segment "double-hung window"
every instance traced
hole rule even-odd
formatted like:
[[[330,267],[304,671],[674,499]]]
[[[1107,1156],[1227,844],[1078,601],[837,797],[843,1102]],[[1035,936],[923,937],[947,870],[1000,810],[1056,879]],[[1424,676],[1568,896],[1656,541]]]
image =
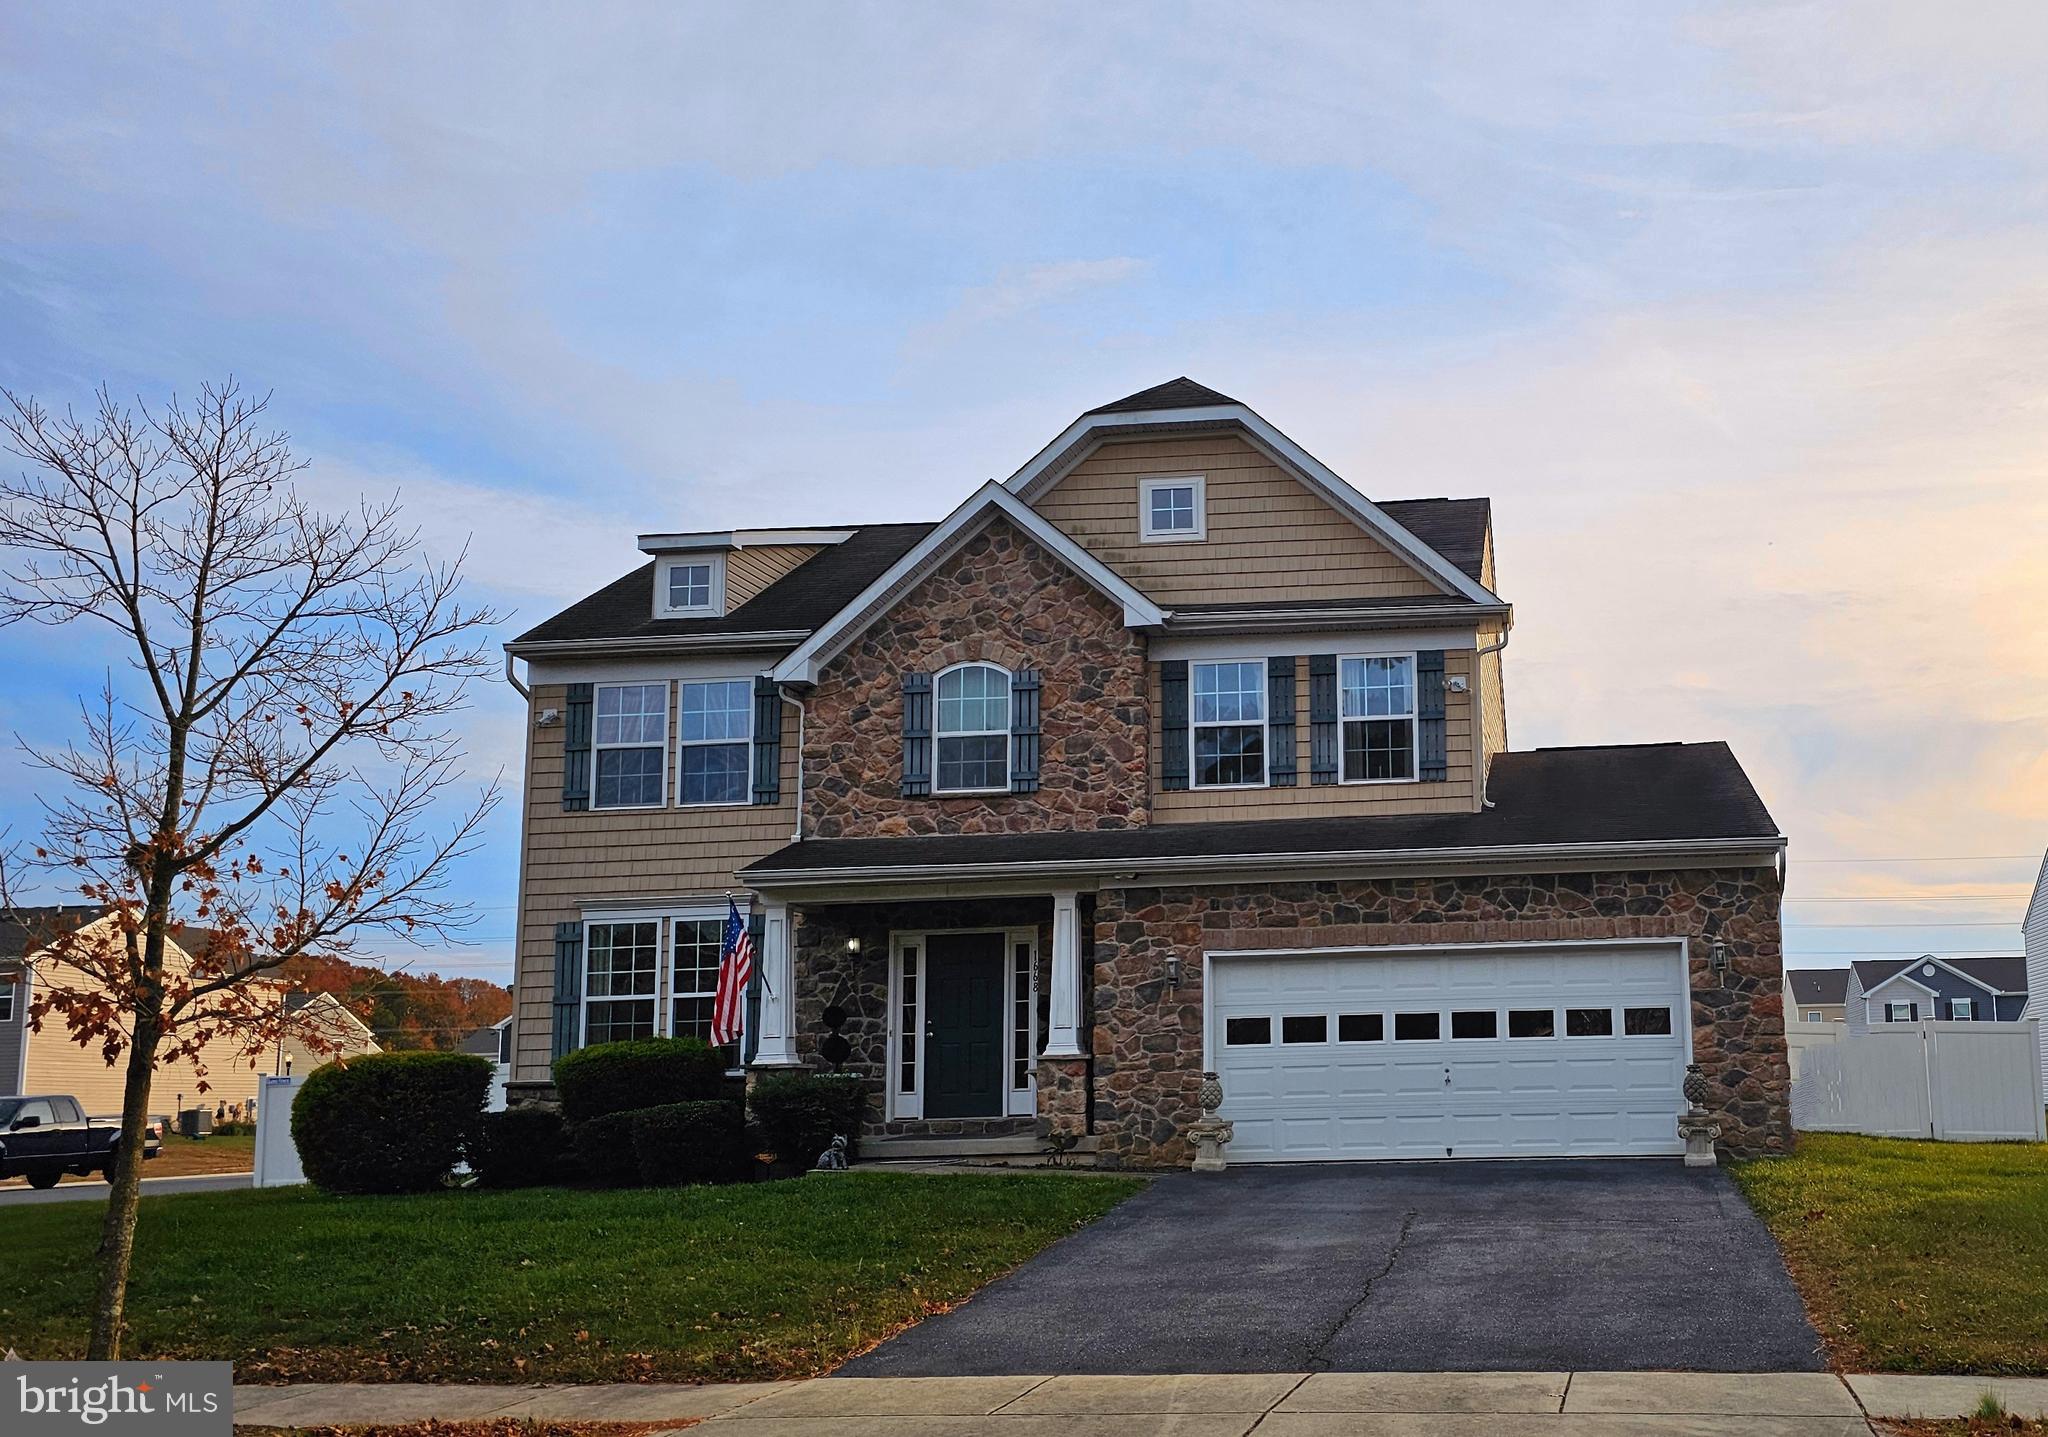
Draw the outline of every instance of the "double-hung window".
[[[592,923],[587,927],[584,1045],[652,1037],[655,1033],[658,954],[658,923],[652,920]]]
[[[1970,999],[1957,999],[1951,1001],[1951,1021],[1974,1021],[1974,1001]]]
[[[10,1023],[15,1015],[16,997],[16,981],[11,977],[0,978],[0,1023]]]
[[[592,749],[595,767],[594,808],[650,807],[663,804],[668,688],[666,683],[599,686],[596,690]]]
[[[1266,664],[1259,660],[1192,664],[1192,780],[1195,787],[1261,786],[1266,782]]]
[[[1900,1002],[1892,1001],[1885,1004],[1886,1022],[1908,1022],[1917,1020],[1917,1004],[1909,1002]]]
[[[1414,656],[1346,657],[1341,663],[1342,775],[1343,782],[1370,782],[1411,780],[1416,777],[1416,693]]]
[[[752,684],[744,679],[702,682],[686,681],[679,686],[678,803],[686,805],[740,804],[750,800],[750,745],[752,730]]]
[[[1199,476],[1145,479],[1140,481],[1140,539],[1146,542],[1163,542],[1200,540],[1206,538],[1205,480]]]
[[[1006,670],[985,664],[970,664],[943,671],[936,681],[936,757],[934,789],[939,792],[1006,791],[1009,785],[1010,703],[1010,676]]]
[[[722,952],[723,920],[718,918],[678,919],[672,925],[672,981],[673,1003],[671,1036],[694,1037],[709,1042],[712,1028],[713,1007]]]

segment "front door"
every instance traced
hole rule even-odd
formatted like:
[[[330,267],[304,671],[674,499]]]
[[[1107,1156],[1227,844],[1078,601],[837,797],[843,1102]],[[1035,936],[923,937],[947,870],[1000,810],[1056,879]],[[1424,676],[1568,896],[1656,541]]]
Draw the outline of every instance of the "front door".
[[[924,1047],[927,1072],[922,1113],[926,1118],[999,1117],[1004,1111],[1003,1068],[1004,1046],[1004,939],[1000,933],[980,934],[934,934],[928,939],[927,1014]]]

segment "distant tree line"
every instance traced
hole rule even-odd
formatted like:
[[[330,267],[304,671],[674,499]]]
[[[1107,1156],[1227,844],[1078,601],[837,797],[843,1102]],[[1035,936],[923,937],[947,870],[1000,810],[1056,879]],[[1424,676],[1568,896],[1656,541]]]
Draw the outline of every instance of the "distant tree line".
[[[394,972],[331,956],[301,955],[284,964],[284,977],[295,989],[332,994],[370,1028],[379,1045],[388,1050],[453,1050],[466,1034],[496,1023],[511,1013],[511,993],[506,987],[477,978],[444,978],[432,973]]]

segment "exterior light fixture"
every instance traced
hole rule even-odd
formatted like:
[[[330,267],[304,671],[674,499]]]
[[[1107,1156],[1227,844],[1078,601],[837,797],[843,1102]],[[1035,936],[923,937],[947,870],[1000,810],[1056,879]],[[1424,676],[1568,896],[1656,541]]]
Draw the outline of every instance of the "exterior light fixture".
[[[1178,954],[1169,954],[1164,961],[1164,973],[1166,984],[1171,988],[1177,989],[1180,985],[1182,977],[1182,961]]]
[[[861,950],[861,940],[857,937],[849,937],[846,941],[846,952],[851,955],[858,955]]]
[[[1730,955],[1726,941],[1715,937],[1710,948],[1710,968],[1716,973],[1726,973],[1730,967]]]

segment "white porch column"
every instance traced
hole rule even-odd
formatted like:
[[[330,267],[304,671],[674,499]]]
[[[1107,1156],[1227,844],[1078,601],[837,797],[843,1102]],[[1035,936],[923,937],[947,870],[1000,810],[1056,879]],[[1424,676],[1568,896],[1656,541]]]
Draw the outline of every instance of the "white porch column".
[[[758,955],[763,983],[760,1010],[761,1030],[752,1067],[760,1068],[800,1066],[794,1039],[794,981],[793,938],[787,904],[771,903],[764,905],[762,952]]]
[[[1053,912],[1049,1030],[1043,1058],[1078,1058],[1087,1056],[1079,1046],[1080,1007],[1080,941],[1077,891],[1069,890],[1053,892]]]

